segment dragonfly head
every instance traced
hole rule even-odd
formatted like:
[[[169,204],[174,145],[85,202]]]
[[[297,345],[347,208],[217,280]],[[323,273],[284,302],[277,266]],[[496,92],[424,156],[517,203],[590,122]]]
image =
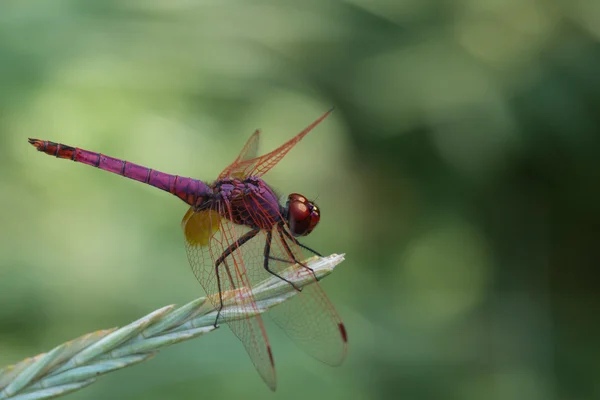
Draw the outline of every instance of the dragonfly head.
[[[286,219],[291,232],[295,236],[305,236],[311,233],[320,220],[320,211],[316,204],[310,201],[304,196],[296,193],[292,193],[288,197],[286,205]]]

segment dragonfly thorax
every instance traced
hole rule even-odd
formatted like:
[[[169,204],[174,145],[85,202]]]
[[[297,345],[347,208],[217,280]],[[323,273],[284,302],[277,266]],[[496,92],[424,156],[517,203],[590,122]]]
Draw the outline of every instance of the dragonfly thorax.
[[[213,197],[212,195],[213,208],[219,211],[222,216],[229,219],[234,223],[260,229],[270,229],[282,219],[279,202],[277,197],[273,190],[262,179],[255,177],[250,177],[245,179],[229,178],[219,180],[213,184]]]

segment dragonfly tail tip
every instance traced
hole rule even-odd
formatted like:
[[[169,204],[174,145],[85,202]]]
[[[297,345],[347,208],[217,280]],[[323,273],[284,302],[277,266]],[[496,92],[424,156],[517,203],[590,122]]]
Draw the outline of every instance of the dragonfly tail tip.
[[[39,149],[42,146],[43,142],[41,140],[32,138],[28,138],[28,142],[35,147]]]

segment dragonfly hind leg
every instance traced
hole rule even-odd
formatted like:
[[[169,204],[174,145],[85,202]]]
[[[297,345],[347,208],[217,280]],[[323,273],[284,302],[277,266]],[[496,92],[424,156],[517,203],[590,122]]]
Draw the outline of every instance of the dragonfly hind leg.
[[[268,231],[265,245],[264,250],[264,269],[271,274],[288,283],[297,291],[299,292],[303,289],[294,284],[294,283],[284,278],[273,271],[269,267],[269,259],[290,263],[290,260],[285,260],[270,256],[271,243],[272,239],[272,232]]]
[[[288,233],[284,226],[280,224],[277,230],[282,242],[288,253],[292,258],[294,263],[298,264],[307,269],[311,272],[316,281],[319,281],[319,279],[316,275],[313,269],[309,267],[300,261],[296,259],[295,255],[294,255],[284,237],[284,235],[294,242],[294,243],[303,248],[311,252],[320,257],[322,257],[322,255],[297,241],[293,236]]]
[[[234,252],[237,249],[245,243],[254,237],[259,233],[259,230],[250,230],[245,234],[229,246],[227,248],[215,262],[215,270],[219,295],[220,304],[214,324],[215,329],[216,328],[221,312],[223,308],[223,300],[221,284],[221,278],[219,272],[219,267],[224,264],[227,272],[232,289],[236,289],[234,281],[228,266],[224,260]]]

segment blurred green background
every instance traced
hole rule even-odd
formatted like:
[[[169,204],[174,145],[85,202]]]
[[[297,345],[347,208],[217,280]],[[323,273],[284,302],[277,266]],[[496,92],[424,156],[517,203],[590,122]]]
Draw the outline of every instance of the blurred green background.
[[[1,0],[0,15],[0,366],[11,364],[92,330],[123,325],[163,305],[186,302],[203,294],[188,266],[179,224],[187,206],[166,193],[102,171],[37,154],[25,139],[29,137],[52,140],[118,157],[163,171],[212,180],[236,155],[246,139],[258,126],[264,130],[261,150],[268,151],[288,139],[334,104],[337,111],[309,135],[265,178],[281,193],[296,191],[318,200],[323,221],[305,243],[324,253],[346,253],[347,260],[322,284],[346,322],[350,342],[347,361],[339,368],[329,368],[303,354],[268,320],[278,370],[279,390],[272,395],[253,368],[240,342],[226,329],[163,351],[152,361],[106,376],[70,399],[288,398],[521,399],[600,399],[599,245],[600,223],[600,3],[592,0],[494,0],[204,1],[177,0],[83,1]]]

